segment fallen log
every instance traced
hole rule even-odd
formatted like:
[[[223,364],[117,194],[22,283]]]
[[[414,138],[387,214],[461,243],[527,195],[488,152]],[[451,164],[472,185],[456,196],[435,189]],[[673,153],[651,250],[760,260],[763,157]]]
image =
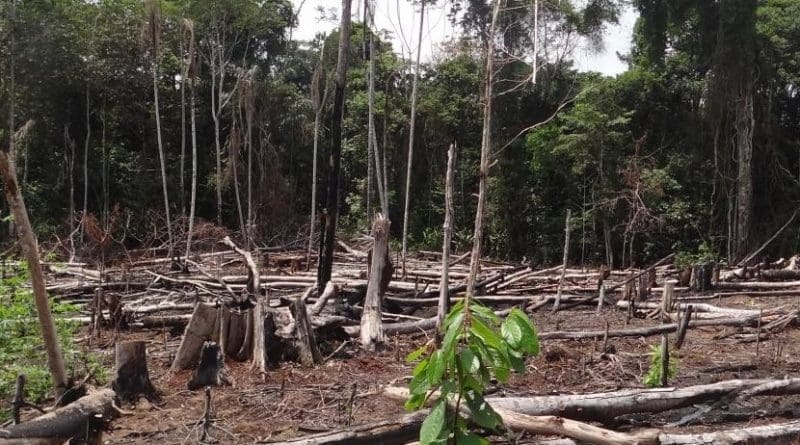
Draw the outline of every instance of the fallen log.
[[[692,406],[699,403],[718,400],[722,398],[734,400],[740,395],[744,397],[800,394],[800,379],[771,380],[767,379],[742,379],[723,381],[711,384],[690,386],[681,388],[630,389],[601,393],[556,395],[521,397],[489,397],[485,399],[494,409],[502,409],[533,416],[559,416],[577,420],[585,420],[605,422],[623,415],[641,413],[655,413]],[[386,387],[384,393],[389,397],[398,400],[407,400],[408,389],[399,387]]]
[[[298,437],[287,441],[274,443],[274,445],[362,445],[380,444],[385,445],[401,445],[418,439],[421,425],[428,413],[427,409],[404,415],[398,418],[383,420],[366,424],[353,426],[322,433]]]
[[[101,389],[92,392],[72,403],[24,423],[13,425],[0,429],[0,445],[23,444],[60,444],[74,439],[76,442],[93,444],[100,443],[100,437],[105,424],[112,419],[116,411],[113,407],[114,391],[110,389]]]

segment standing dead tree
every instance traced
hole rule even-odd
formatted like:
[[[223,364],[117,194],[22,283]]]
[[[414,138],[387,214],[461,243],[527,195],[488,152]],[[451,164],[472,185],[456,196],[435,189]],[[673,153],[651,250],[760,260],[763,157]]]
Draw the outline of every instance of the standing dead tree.
[[[453,197],[456,156],[455,143],[452,143],[448,150],[448,155],[446,176],[445,183],[445,213],[443,227],[442,264],[437,317],[437,340],[441,340],[443,334],[442,329],[446,315],[450,308],[449,287],[450,246],[452,237],[453,227]]]
[[[338,59],[335,77],[334,99],[331,129],[332,141],[330,154],[326,202],[325,229],[321,235],[317,281],[318,290],[324,288],[331,276],[338,210],[338,192],[340,163],[342,143],[342,123],[347,70],[351,20],[351,0],[343,0],[342,4]]]
[[[375,350],[377,345],[383,342],[382,315],[382,301],[392,275],[393,269],[390,258],[388,242],[390,222],[385,216],[379,213],[375,218],[372,226],[373,246],[369,271],[368,283],[361,320],[361,328],[360,333],[362,345],[366,350]]]

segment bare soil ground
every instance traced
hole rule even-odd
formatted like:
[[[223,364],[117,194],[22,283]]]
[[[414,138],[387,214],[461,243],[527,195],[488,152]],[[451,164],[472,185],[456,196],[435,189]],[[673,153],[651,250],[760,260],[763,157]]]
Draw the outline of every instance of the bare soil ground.
[[[407,354],[427,340],[425,335],[392,337],[379,353],[365,353],[354,343],[348,344],[318,368],[305,368],[293,363],[283,363],[280,367],[263,374],[253,371],[248,363],[227,362],[236,385],[213,389],[213,411],[216,428],[210,434],[222,443],[265,443],[404,414],[402,405],[381,395],[384,385],[405,383],[413,368],[403,360]],[[496,389],[496,394],[517,395],[583,393],[642,387],[641,378],[648,370],[650,346],[658,344],[659,337],[609,339],[608,353],[601,353],[601,340],[559,340],[543,341],[542,355],[528,361],[526,374],[513,376],[509,384]],[[149,343],[149,370],[154,383],[163,393],[163,404],[158,406],[143,402],[130,409],[133,413],[115,421],[105,439],[111,444],[138,444],[153,443],[174,444],[197,443],[202,434],[200,424],[204,411],[204,393],[185,390],[190,372],[171,373],[168,368],[181,337],[165,330],[133,333],[120,333],[116,341],[145,338]],[[800,368],[800,331],[791,327],[759,343],[743,343],[730,336],[740,328],[709,327],[690,329],[684,348],[676,352],[679,362],[678,375],[670,384],[682,386],[740,378],[777,378],[796,374]],[[701,417],[701,424],[692,426],[691,431],[757,424],[767,419],[797,416],[797,397],[772,397],[755,400]],[[559,330],[602,330],[607,322],[612,329],[625,327],[625,312],[611,307],[597,317],[593,308],[579,307],[565,312],[553,313],[544,308],[531,315],[539,332]],[[797,297],[734,297],[715,302],[727,307],[748,308],[800,308]],[[661,427],[693,411],[686,409],[653,416],[631,416],[612,426],[621,430],[650,426]],[[113,343],[104,348],[94,339],[94,349],[108,357],[109,368],[113,369]],[[633,318],[628,326],[653,326],[657,320]],[[323,344],[323,355],[328,355],[342,344]],[[535,438],[514,438],[515,443],[536,443]]]

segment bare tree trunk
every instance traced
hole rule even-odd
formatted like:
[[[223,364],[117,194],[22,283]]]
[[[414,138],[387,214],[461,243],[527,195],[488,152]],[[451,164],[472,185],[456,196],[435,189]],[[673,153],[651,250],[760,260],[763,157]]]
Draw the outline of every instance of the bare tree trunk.
[[[70,242],[72,250],[71,257],[75,255],[74,248],[75,218],[74,220],[75,210],[74,187],[74,174],[75,152],[75,141],[70,138],[67,125],[64,126],[64,140],[69,150],[69,158],[67,161],[67,167],[69,179],[69,201],[68,214],[70,234]]]
[[[247,152],[247,227],[246,233],[247,239],[246,245],[248,250],[253,249],[255,245],[254,240],[254,227],[255,223],[254,218],[252,190],[253,152],[252,134],[255,93],[254,88],[255,78],[255,72],[254,69],[249,72],[245,88],[245,119],[246,123],[245,140],[245,145]]]
[[[743,258],[748,252],[748,246],[752,205],[753,188],[752,177],[753,140],[754,119],[753,110],[753,87],[749,81],[744,85],[740,86],[740,98],[735,111],[736,119],[736,145],[738,168],[736,195],[736,213],[737,219],[735,256],[737,260]]]
[[[451,143],[448,152],[448,157],[445,184],[445,213],[443,227],[442,266],[442,272],[440,284],[440,291],[437,316],[437,344],[443,336],[442,330],[445,318],[450,308],[449,289],[449,276],[450,246],[452,237],[453,225],[453,192],[456,156],[455,143]]]
[[[196,106],[195,73],[196,53],[194,31],[194,25],[192,21],[188,19],[183,19],[182,24],[189,36],[189,42],[185,72],[189,78],[190,92],[190,111],[191,133],[192,159],[192,174],[190,196],[189,217],[187,235],[187,242],[185,254],[186,260],[190,256],[196,206],[197,182],[197,150],[196,127]]]
[[[86,132],[84,144],[83,161],[83,177],[84,181],[83,200],[82,221],[86,218],[88,207],[88,155],[91,135],[90,112],[90,85],[87,80],[85,91],[85,103],[86,107],[85,112],[85,118]],[[81,242],[83,242],[83,234],[85,230],[85,226],[81,231],[80,236]]]
[[[222,171],[221,154],[219,112],[218,108],[219,106],[217,99],[216,71],[219,67],[215,68],[215,62],[212,55],[211,69],[212,85],[211,109],[212,107],[212,118],[214,125],[215,149],[215,177],[217,220],[217,225],[222,227]]]
[[[405,191],[403,225],[402,246],[403,276],[406,276],[407,235],[410,195],[410,184],[412,175],[416,112],[418,80],[420,68],[420,60],[422,40],[424,27],[425,0],[421,1],[420,17],[418,41],[414,73],[412,87],[411,105],[409,129],[409,142]]]
[[[180,85],[181,97],[181,147],[179,163],[179,203],[182,215],[186,216],[185,187],[185,165],[186,139],[186,97],[185,92],[186,82],[186,78],[188,74],[188,64],[186,61],[184,33],[180,31],[180,41],[179,43],[181,54],[184,58],[184,69],[181,75]]]
[[[170,214],[165,156],[162,138],[160,112],[158,85],[161,23],[160,8],[159,4],[154,1],[149,4],[150,12],[150,18],[149,29],[151,41],[152,61],[152,73],[154,101],[154,109],[157,137],[157,141],[159,157],[165,215],[168,237],[168,255],[171,256],[174,248]]]
[[[538,34],[539,28],[539,0],[534,0],[534,18],[533,41],[533,46],[532,69],[532,84],[536,84],[537,80],[538,66],[539,38]]]
[[[570,241],[570,229],[571,209],[567,209],[567,212],[565,224],[565,238],[563,254],[563,258],[560,278],[557,289],[557,293],[553,309],[553,311],[558,311],[562,294],[562,290],[565,277],[568,260],[569,247]]]
[[[7,151],[0,149],[0,175],[4,180],[4,189],[7,201],[12,215],[17,224],[17,230],[20,244],[27,260],[32,284],[36,309],[47,355],[47,362],[56,392],[59,396],[66,389],[67,381],[63,359],[58,341],[55,324],[49,305],[38,249],[38,245],[33,232],[23,198],[17,183],[15,166]]]
[[[8,152],[12,162],[15,162],[15,143],[14,139],[15,127],[15,96],[16,92],[15,87],[15,46],[16,8],[17,0],[11,0],[10,5],[9,30],[9,35],[8,74],[9,78],[7,87],[8,91]],[[14,226],[16,226],[12,217],[8,222],[8,230],[9,238],[13,236],[15,231]]]
[[[312,175],[312,188],[310,226],[309,240],[307,252],[307,264],[310,265],[310,261],[314,238],[316,222],[316,208],[318,157],[319,135],[324,108],[327,101],[328,90],[327,85],[327,76],[324,71],[323,64],[325,46],[323,41],[318,68],[317,75],[321,77],[322,87],[323,90],[321,100],[315,101],[315,114],[313,144]],[[319,97],[319,92],[317,89],[315,97]],[[317,84],[311,88],[318,88],[318,82]]]
[[[372,32],[373,34],[373,24],[371,20],[371,0],[364,0],[363,22],[367,28],[367,32],[369,32],[369,40],[370,44],[368,48],[364,48],[364,54],[369,56],[369,69],[367,75],[368,103],[367,150],[366,213],[366,221],[369,225],[372,213],[373,165],[374,148],[373,143],[372,133],[374,126],[374,51]]]
[[[473,296],[481,255],[483,232],[483,220],[486,197],[486,188],[489,170],[489,153],[491,149],[491,132],[494,66],[494,42],[497,20],[499,13],[501,0],[494,0],[492,18],[487,41],[483,105],[483,122],[479,179],[479,189],[475,220],[473,244],[471,255],[470,270],[467,285],[467,297]]]
[[[365,350],[374,351],[377,345],[384,341],[382,325],[382,303],[385,291],[391,278],[392,270],[388,245],[390,222],[384,215],[378,214],[375,218],[372,228],[373,244],[367,289],[365,297],[360,325],[360,333],[362,346]]]
[[[185,255],[186,259],[190,256],[195,214],[197,190],[197,169],[198,171],[197,152],[196,125],[196,105],[194,79],[191,80],[190,107],[191,137],[192,155],[192,173],[190,197],[190,207],[187,237],[187,243]]]
[[[110,196],[109,192],[108,169],[108,163],[106,145],[106,115],[105,102],[101,112],[102,131],[101,140],[102,162],[102,170],[101,174],[103,207],[103,223],[105,231],[109,229],[109,210],[110,206],[109,202]]]
[[[327,188],[326,204],[327,214],[325,218],[325,230],[321,237],[317,282],[318,289],[324,288],[331,276],[338,210],[338,189],[342,140],[342,122],[348,58],[351,18],[351,0],[342,0],[342,5],[338,59],[336,71],[333,109],[331,129],[332,138],[331,151],[329,161],[329,172]]]
[[[379,147],[377,143],[374,114],[375,106],[374,100],[376,71],[375,66],[375,57],[371,56],[375,53],[374,35],[371,31],[369,39],[369,52],[370,56],[369,75],[369,92],[368,96],[369,116],[368,134],[369,144],[374,160],[375,176],[381,211],[388,219],[389,215],[387,192],[385,175],[386,175],[385,164],[386,140],[383,141],[383,159],[381,160]],[[370,31],[374,29],[374,11],[372,0],[367,1],[369,8]],[[372,164],[370,164],[370,170],[372,170]],[[372,178],[370,175],[370,182]]]

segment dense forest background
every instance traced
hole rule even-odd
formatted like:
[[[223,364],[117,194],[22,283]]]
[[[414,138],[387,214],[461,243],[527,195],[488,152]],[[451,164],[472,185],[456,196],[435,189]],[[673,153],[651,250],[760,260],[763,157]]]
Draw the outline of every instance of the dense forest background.
[[[623,0],[507,0],[502,7],[493,57],[497,57],[491,132],[493,143],[487,201],[485,253],[495,257],[551,263],[561,260],[566,209],[573,211],[571,262],[604,263],[617,267],[645,263],[674,250],[689,258],[738,260],[768,238],[794,214],[800,197],[800,2],[792,0],[632,0],[639,13],[627,72],[613,78],[576,70],[571,60],[577,46],[601,42],[604,27],[617,20]],[[134,246],[185,236],[190,217],[193,140],[197,155],[197,227],[213,232],[212,224],[237,232],[251,244],[306,246],[310,216],[315,119],[320,115],[317,196],[324,195],[337,32],[302,43],[291,38],[296,16],[289,0],[160,0],[4,0],[0,17],[3,121],[2,144],[11,149],[37,236],[89,252],[108,233],[119,245]],[[344,116],[339,229],[353,236],[365,231],[379,207],[368,137],[368,61],[375,63],[375,152],[386,159],[385,177],[395,250],[402,231],[406,169],[411,168],[408,233],[412,248],[441,248],[445,168],[449,144],[457,146],[454,248],[464,251],[471,246],[480,155],[486,38],[491,8],[485,0],[451,1],[451,17],[463,32],[419,71],[413,163],[407,166],[414,59],[397,56],[383,31],[371,32],[366,17],[353,24]],[[799,231],[786,230],[772,250],[777,254],[797,251]],[[0,230],[8,240],[9,223]],[[369,35],[376,42],[370,55]]]

